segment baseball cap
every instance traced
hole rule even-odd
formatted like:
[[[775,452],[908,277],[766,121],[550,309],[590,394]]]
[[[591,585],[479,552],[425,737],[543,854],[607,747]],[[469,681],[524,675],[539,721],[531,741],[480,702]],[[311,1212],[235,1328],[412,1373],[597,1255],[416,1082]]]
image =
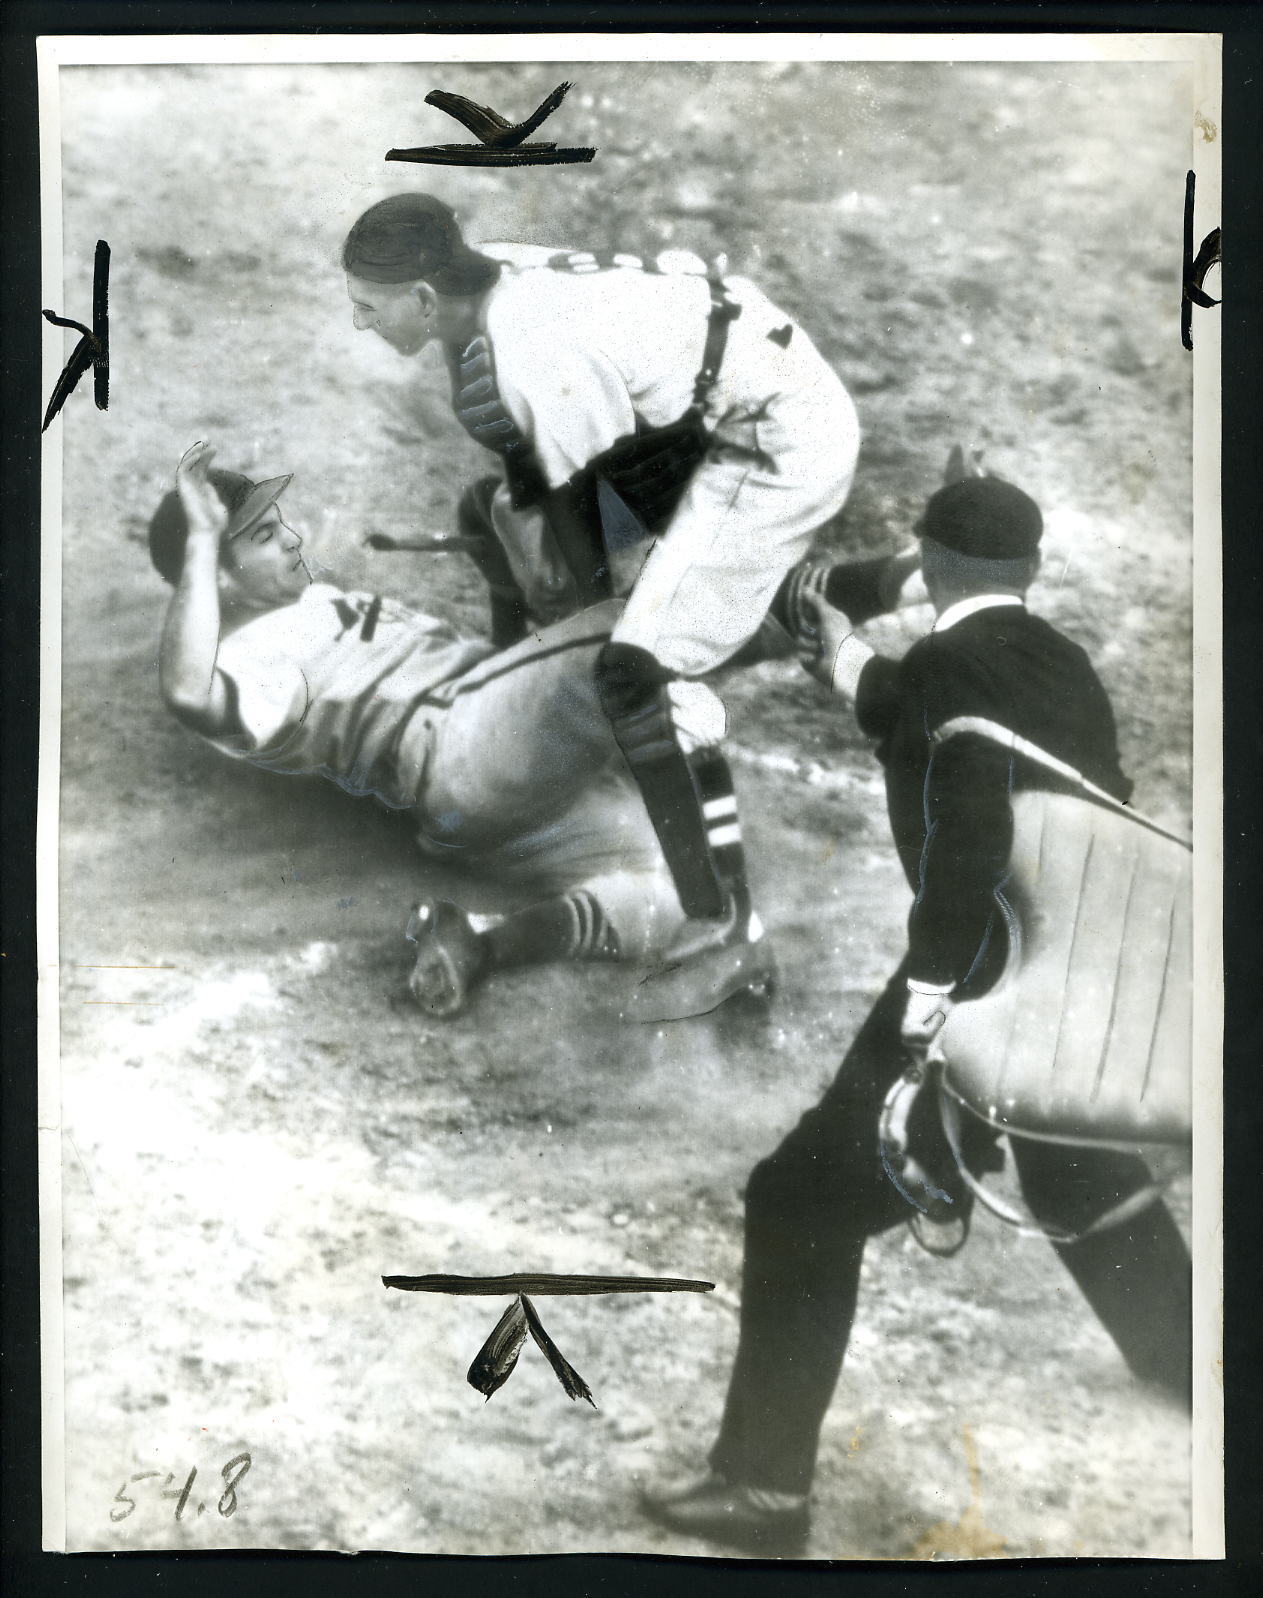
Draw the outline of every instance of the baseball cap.
[[[1013,560],[1028,558],[1036,553],[1043,530],[1042,516],[1036,502],[1016,486],[996,477],[968,478],[939,489],[929,500],[920,528],[922,535],[957,553],[976,559]]]
[[[221,541],[249,531],[263,519],[292,479],[292,473],[255,483],[241,474],[212,467],[206,475],[230,515]],[[177,491],[173,489],[164,495],[149,524],[148,537],[151,560],[158,571],[168,583],[176,583],[182,570],[188,533],[188,522]]]
[[[246,485],[246,492],[236,508],[230,507],[230,518],[224,536],[230,538],[245,532],[257,524],[271,508],[292,479],[292,474],[286,474],[253,484],[243,477],[241,482]]]

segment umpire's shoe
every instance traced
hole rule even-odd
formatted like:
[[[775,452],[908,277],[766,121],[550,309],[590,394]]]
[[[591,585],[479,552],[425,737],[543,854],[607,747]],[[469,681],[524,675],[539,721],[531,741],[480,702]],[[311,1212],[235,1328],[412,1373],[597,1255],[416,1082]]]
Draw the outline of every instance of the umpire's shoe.
[[[466,1007],[470,993],[486,973],[488,961],[485,943],[474,930],[463,910],[452,902],[443,900],[427,900],[418,904],[412,912],[405,935],[416,946],[417,952],[413,970],[409,979],[409,988],[419,1007],[434,1018],[448,1019],[460,1014]]]
[[[681,1535],[699,1537],[769,1558],[803,1558],[809,1529],[809,1511],[806,1497],[772,1492],[729,1482],[714,1471],[685,1483],[669,1483],[643,1488],[639,1496],[642,1509],[655,1521]]]

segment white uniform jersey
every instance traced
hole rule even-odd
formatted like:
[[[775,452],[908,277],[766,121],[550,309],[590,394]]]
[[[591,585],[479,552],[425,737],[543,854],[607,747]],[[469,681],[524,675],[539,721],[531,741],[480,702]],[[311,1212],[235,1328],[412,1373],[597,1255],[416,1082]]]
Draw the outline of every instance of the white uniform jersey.
[[[295,603],[265,613],[228,635],[220,644],[216,667],[232,685],[244,734],[214,741],[226,752],[276,772],[326,775],[354,793],[375,793],[384,803],[401,808],[413,804],[426,750],[410,746],[406,732],[419,706],[444,684],[468,671],[492,652],[488,644],[461,638],[449,625],[376,595],[344,592],[327,584],[312,584]]]
[[[661,538],[642,548],[634,587],[614,637],[648,650],[679,675],[699,676],[724,662],[757,630],[787,570],[806,553],[812,532],[845,503],[860,444],[858,421],[844,386],[802,331],[748,279],[724,277],[725,293],[741,312],[728,326],[725,353],[704,408],[712,443]],[[556,251],[495,243],[481,247],[506,267],[487,299],[483,318],[502,404],[531,443],[548,486],[558,487],[634,428],[637,416],[653,427],[675,422],[688,410],[703,357],[711,299],[703,261],[677,253],[659,260],[669,271],[640,271],[632,264],[592,270],[546,267]]]
[[[634,432],[637,414],[652,427],[675,422],[688,408],[703,355],[710,303],[705,264],[698,258],[679,254],[670,272],[649,272],[631,267],[592,272],[539,268],[555,252],[497,243],[483,248],[506,267],[487,300],[484,322],[494,355],[499,393],[510,415],[531,441],[549,487],[559,487],[620,438]]]
[[[232,684],[245,733],[209,741],[225,753],[280,773],[326,776],[354,794],[373,794],[391,807],[416,809],[420,846],[443,862],[543,893],[564,892],[582,883],[598,899],[626,957],[639,958],[667,944],[681,923],[680,907],[640,797],[632,784],[597,700],[592,670],[597,650],[607,641],[619,607],[610,601],[496,654],[486,642],[462,638],[447,624],[376,596],[314,583],[296,603],[261,615],[222,640],[216,666]]]

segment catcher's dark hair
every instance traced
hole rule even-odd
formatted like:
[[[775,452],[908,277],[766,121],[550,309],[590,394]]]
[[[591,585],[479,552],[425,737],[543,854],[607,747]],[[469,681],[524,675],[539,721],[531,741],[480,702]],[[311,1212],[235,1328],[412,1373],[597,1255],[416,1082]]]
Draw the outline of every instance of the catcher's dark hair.
[[[442,295],[469,295],[484,292],[499,276],[500,263],[467,246],[452,208],[427,193],[404,193],[387,197],[364,212],[348,232],[342,251],[342,266],[347,273],[370,283],[396,284],[424,280]]]
[[[173,489],[164,495],[149,523],[148,534],[149,551],[153,565],[166,582],[174,586],[182,571],[189,528],[187,518],[177,491]],[[249,479],[237,473],[212,467],[207,473],[208,479],[231,516],[240,506],[255,486]]]

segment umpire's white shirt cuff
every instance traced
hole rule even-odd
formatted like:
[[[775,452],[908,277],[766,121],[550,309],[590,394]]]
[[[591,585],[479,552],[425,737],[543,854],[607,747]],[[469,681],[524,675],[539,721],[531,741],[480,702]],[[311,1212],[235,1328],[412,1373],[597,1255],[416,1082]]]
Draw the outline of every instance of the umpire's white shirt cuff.
[[[833,660],[830,683],[833,692],[854,699],[857,695],[860,676],[864,668],[875,652],[853,634],[849,634],[840,644]]]

